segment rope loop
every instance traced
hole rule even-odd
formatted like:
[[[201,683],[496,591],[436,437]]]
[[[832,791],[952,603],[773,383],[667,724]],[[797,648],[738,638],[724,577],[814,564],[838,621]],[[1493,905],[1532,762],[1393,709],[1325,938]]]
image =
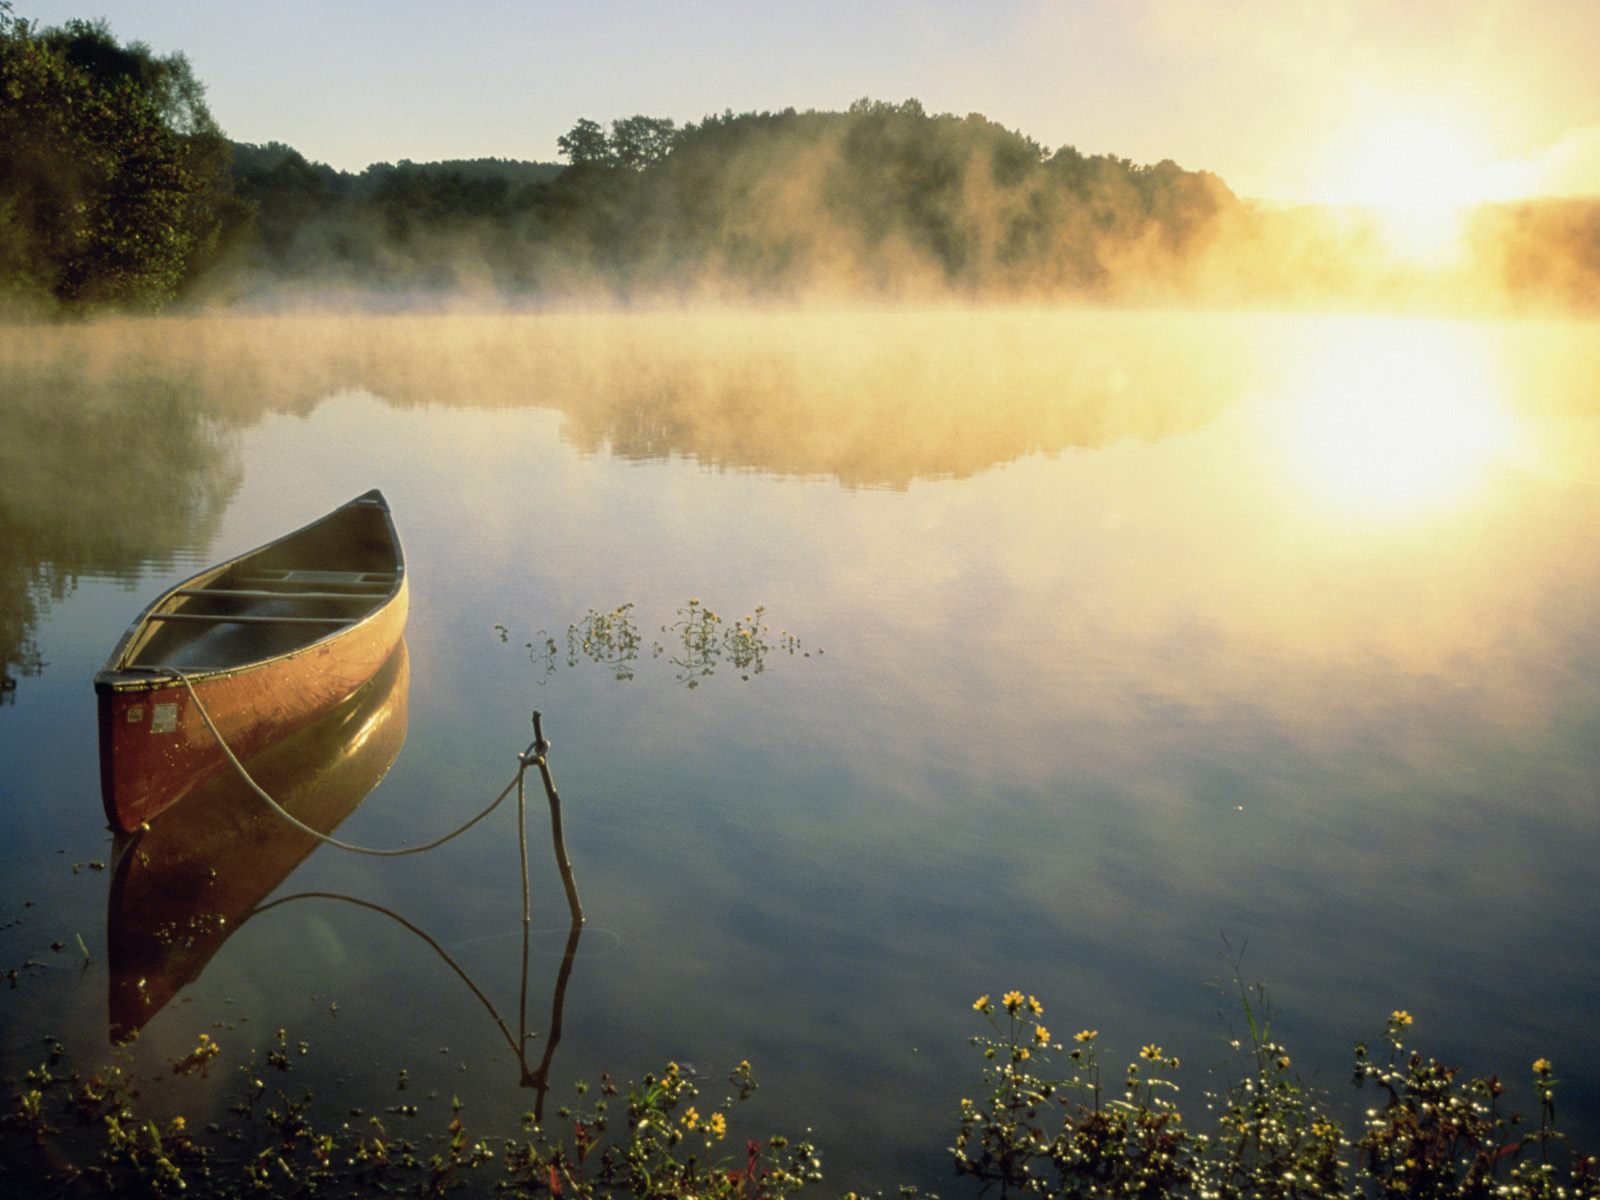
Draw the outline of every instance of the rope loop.
[[[161,670],[171,675],[184,685],[205,725],[230,763],[244,783],[276,813],[293,827],[323,843],[348,852],[378,857],[398,857],[421,853],[434,849],[463,834],[492,813],[517,788],[531,761],[519,755],[520,765],[516,776],[488,806],[456,829],[424,845],[387,849],[366,847],[342,841],[319,831],[301,821],[286,810],[257,783],[225,740],[197,693],[189,676],[179,668],[164,666]]]

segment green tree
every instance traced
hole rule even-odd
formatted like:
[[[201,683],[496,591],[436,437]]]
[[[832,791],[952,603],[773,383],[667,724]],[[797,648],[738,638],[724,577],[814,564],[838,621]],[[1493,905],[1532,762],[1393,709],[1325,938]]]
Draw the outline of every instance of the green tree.
[[[612,165],[610,148],[605,133],[599,124],[587,118],[580,118],[568,133],[557,138],[557,143],[560,153],[566,156],[574,168],[589,165]]]
[[[227,146],[204,104],[203,90],[182,55],[158,56],[141,44],[120,45],[103,23],[72,21],[59,28],[40,29],[9,16],[0,27],[0,288],[70,304],[158,305],[172,299],[218,258],[228,233],[243,227],[246,214],[231,190]]]
[[[676,132],[673,120],[636,115],[629,118],[613,121],[609,145],[612,161],[618,166],[638,170],[663,162],[670,150]]]

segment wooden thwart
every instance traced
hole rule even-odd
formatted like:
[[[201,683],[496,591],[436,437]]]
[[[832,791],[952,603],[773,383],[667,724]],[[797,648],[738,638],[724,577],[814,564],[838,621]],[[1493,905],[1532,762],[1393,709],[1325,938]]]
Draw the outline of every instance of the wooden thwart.
[[[176,594],[183,596],[210,596],[234,599],[252,599],[358,601],[370,604],[376,595],[381,597],[381,593],[328,592],[304,591],[284,591],[219,588],[187,588],[178,590]]]
[[[267,572],[247,577],[240,578],[239,582],[246,584],[273,584],[292,583],[337,586],[351,586],[386,587],[394,582],[395,574],[388,572],[355,572],[302,569],[286,569]]]
[[[166,613],[150,613],[147,619],[155,621],[183,621],[240,624],[302,624],[345,625],[354,623],[354,618],[340,617],[280,616],[245,614],[204,614],[181,612]]]

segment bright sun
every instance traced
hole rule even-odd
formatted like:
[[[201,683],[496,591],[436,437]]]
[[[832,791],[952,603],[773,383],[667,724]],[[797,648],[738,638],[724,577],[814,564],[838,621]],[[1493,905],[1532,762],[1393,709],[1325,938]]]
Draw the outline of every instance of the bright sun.
[[[1491,197],[1491,157],[1483,143],[1463,120],[1449,116],[1394,113],[1365,121],[1330,146],[1318,198],[1329,203],[1359,205],[1377,211],[1393,250],[1410,258],[1433,262],[1449,258],[1458,249],[1464,207]]]

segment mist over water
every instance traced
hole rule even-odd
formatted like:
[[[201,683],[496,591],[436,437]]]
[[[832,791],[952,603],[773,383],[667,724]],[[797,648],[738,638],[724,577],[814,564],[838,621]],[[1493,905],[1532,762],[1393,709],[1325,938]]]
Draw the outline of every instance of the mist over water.
[[[1600,559],[1600,345],[1591,323],[998,308],[483,312],[239,312],[0,329],[0,658],[13,685],[0,715],[0,783],[15,833],[0,852],[5,953],[50,964],[13,993],[0,1047],[10,1074],[50,1031],[89,1054],[107,1038],[106,877],[70,865],[105,856],[90,676],[143,603],[168,584],[378,485],[394,506],[414,588],[404,748],[340,835],[372,845],[419,841],[494,794],[537,706],[551,726],[571,854],[591,919],[572,974],[556,1084],[694,1062],[715,1079],[742,1057],[758,1068],[757,1129],[816,1132],[833,1187],[944,1186],[949,1122],[979,1069],[965,1043],[974,996],[1017,985],[1045,1000],[1052,1029],[1100,1028],[1113,1062],[1152,1039],[1183,1055],[1186,1096],[1204,1092],[1224,1054],[1223,935],[1275,992],[1282,1040],[1338,1105],[1370,1100],[1345,1088],[1349,1048],[1405,1007],[1440,1058],[1514,1080],[1540,1054],[1561,1067],[1564,1124],[1580,1148],[1600,1142],[1600,1056],[1580,1031],[1591,1016],[1600,770]],[[530,1101],[491,1021],[413,937],[357,907],[304,901],[253,918],[149,1024],[134,1053],[157,1065],[191,1047],[198,1027],[242,1048],[283,1025],[315,1046],[301,1078],[341,1107],[389,1094],[404,1064],[415,1096],[460,1094],[478,1127],[513,1123]],[[339,892],[394,907],[453,950],[495,998],[515,1002],[519,902],[513,837],[500,827],[399,867],[313,852],[279,890]],[[735,619],[759,607],[814,655],[770,654],[759,676],[719,670],[693,689],[649,650],[693,598]],[[647,646],[628,682],[582,656],[547,673],[530,648],[626,603]],[[536,866],[535,1008],[544,1011],[565,935],[560,884]],[[78,929],[94,954],[81,978],[44,948]]]
[[[257,208],[256,237],[204,282],[196,299],[270,306],[327,303],[330,297],[389,306],[430,303],[854,306],[864,304],[1084,304],[1485,314],[1594,312],[1600,289],[1600,208],[1591,197],[1469,204],[1423,184],[1393,205],[1277,204],[1241,197],[1202,164],[1144,163],[1064,146],[1051,149],[979,115],[930,114],[914,99],[899,105],[863,99],[842,112],[726,113],[680,129],[640,116],[613,123],[611,136],[593,122],[578,143],[562,144],[571,166],[522,164],[551,174],[530,180],[489,164],[375,164],[356,176],[306,162],[286,146],[236,147],[236,187]]]

